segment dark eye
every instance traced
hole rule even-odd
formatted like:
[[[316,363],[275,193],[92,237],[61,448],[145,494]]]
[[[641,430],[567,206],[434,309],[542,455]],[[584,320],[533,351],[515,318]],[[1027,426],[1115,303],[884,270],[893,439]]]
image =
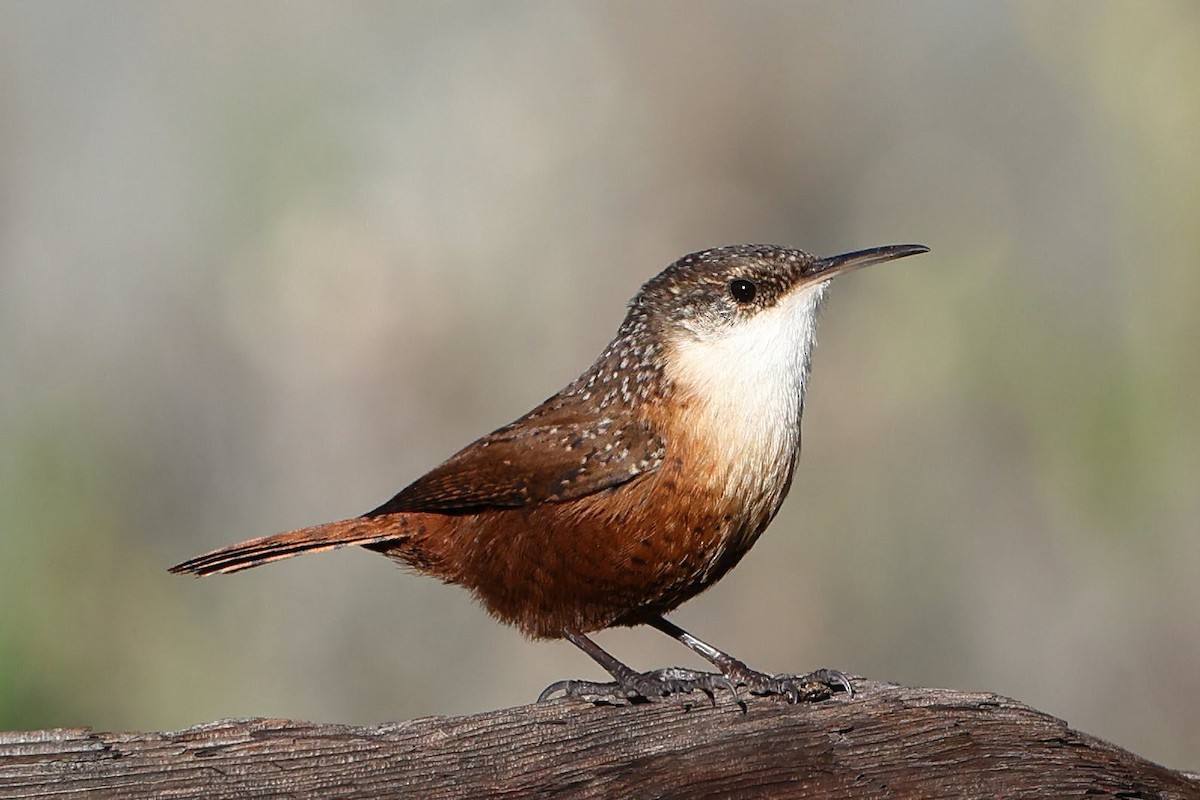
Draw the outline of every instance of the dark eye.
[[[756,287],[753,282],[743,279],[734,279],[729,284],[729,292],[735,301],[745,304],[753,301],[756,295]]]

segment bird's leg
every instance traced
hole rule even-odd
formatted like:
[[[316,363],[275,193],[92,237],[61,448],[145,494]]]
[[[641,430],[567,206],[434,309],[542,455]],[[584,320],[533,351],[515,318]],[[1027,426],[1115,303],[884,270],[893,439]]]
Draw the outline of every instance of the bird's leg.
[[[853,688],[847,676],[838,670],[820,669],[803,676],[785,675],[772,676],[752,669],[743,662],[699,639],[663,617],[659,616],[647,621],[650,625],[677,640],[717,667],[726,681],[723,685],[741,686],[758,695],[781,694],[791,702],[808,701],[824,699],[839,689],[852,696]],[[703,690],[704,686],[698,684],[696,688]]]
[[[541,702],[561,691],[564,696],[588,699],[602,699],[609,698],[628,701],[652,701],[680,694],[701,691],[713,700],[713,687],[719,686],[733,690],[734,686],[719,675],[672,667],[640,673],[618,660],[582,633],[568,629],[563,632],[565,638],[588,655],[613,676],[616,682],[610,683],[570,680],[556,682],[545,689],[537,700]]]

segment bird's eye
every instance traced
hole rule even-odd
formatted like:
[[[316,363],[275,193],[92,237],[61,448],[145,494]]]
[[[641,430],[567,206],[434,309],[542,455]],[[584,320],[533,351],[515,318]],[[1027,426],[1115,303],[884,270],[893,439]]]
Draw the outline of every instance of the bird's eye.
[[[743,279],[734,279],[729,284],[729,290],[730,294],[736,302],[744,304],[752,302],[756,295],[756,287],[753,282]]]

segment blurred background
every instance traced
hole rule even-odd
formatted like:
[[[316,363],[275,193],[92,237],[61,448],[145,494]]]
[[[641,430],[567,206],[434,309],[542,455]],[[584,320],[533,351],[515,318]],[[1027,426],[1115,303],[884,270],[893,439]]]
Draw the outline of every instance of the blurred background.
[[[0,729],[88,724],[103,729],[171,729],[225,716],[266,715],[358,724],[529,703],[551,680],[604,675],[568,643],[534,643],[493,622],[460,590],[402,572],[379,556],[348,550],[201,581],[167,575],[168,565],[221,544],[367,511],[467,442],[527,410],[584,369],[609,339],[638,285],[684,252],[741,241],[787,243],[825,254],[892,242],[924,242],[932,253],[839,280],[825,310],[805,424],[805,454],[784,512],[736,571],[673,617],[683,626],[766,671],[802,671],[825,665],[906,684],[998,691],[1064,718],[1078,728],[1175,767],[1200,768],[1200,356],[1200,7],[1194,3],[223,3],[0,3]],[[597,638],[635,667],[697,662],[655,631],[616,631]]]

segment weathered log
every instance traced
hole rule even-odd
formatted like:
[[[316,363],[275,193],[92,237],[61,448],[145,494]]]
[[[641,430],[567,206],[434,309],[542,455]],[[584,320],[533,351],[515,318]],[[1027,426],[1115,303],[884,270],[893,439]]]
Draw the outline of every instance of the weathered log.
[[[571,699],[458,718],[429,718],[364,727],[267,719],[222,720],[175,732],[100,733],[78,728],[0,733],[0,798],[80,796],[100,798],[391,797],[438,798],[525,797],[592,798],[768,797],[773,798],[1048,798],[1200,798],[1200,778],[1151,763],[1113,745],[1069,728],[1065,722],[998,695],[935,689],[916,689],[862,681],[857,695],[792,706],[773,698],[750,698],[745,711],[726,696],[714,708],[706,699],[625,706],[595,706]]]

